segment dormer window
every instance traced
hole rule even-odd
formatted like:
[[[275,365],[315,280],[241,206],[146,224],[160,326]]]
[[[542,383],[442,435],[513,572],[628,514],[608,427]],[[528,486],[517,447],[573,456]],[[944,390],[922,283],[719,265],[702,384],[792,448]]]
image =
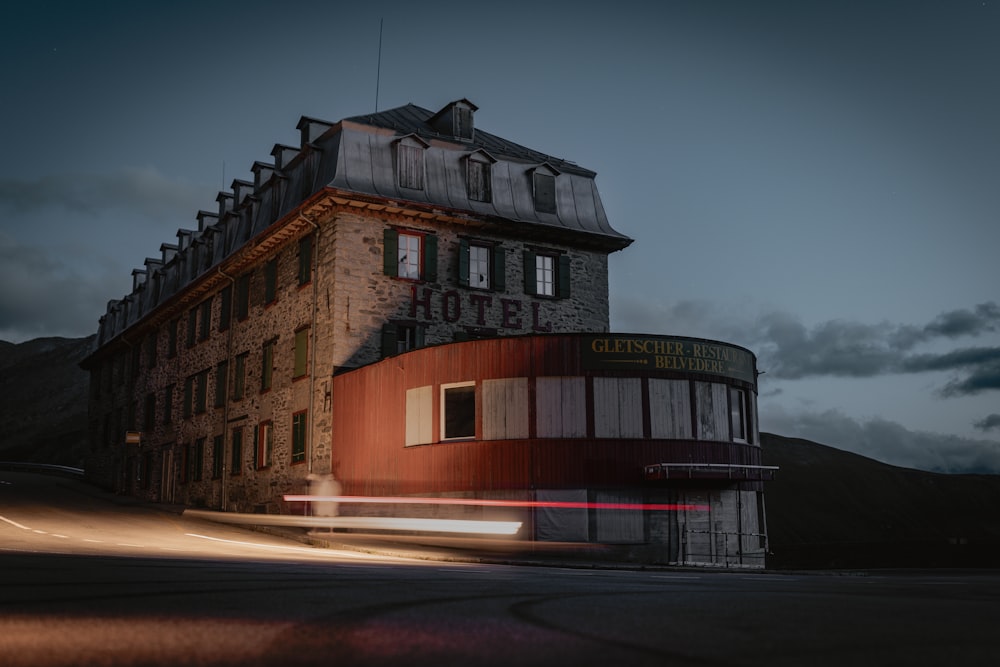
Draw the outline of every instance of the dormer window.
[[[531,171],[532,179],[532,188],[534,207],[537,212],[550,213],[556,213],[555,178],[558,172],[546,165],[541,165]]]
[[[474,138],[474,113],[478,108],[467,99],[462,99],[450,103],[431,117],[427,122],[438,133],[451,136],[458,139],[470,141]]]
[[[484,151],[478,151],[466,157],[467,177],[467,188],[469,199],[474,201],[487,202],[492,202],[492,181],[491,164],[496,161]]]
[[[397,142],[396,156],[397,160],[397,182],[400,187],[420,190],[424,189],[424,150],[429,146],[413,134],[401,139]]]

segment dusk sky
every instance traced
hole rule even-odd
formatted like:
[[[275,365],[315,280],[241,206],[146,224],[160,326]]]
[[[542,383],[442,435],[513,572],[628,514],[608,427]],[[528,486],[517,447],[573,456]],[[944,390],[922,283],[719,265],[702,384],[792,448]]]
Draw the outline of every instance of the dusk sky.
[[[196,228],[198,210],[217,210],[215,196],[237,178],[252,180],[251,163],[269,160],[274,143],[298,144],[296,124],[302,115],[333,121],[410,103],[434,110],[463,97],[477,104],[476,127],[593,170],[610,222],[636,242],[610,259],[612,330],[713,338],[745,346],[759,356],[761,430],[810,439],[902,466],[950,472],[1000,472],[1000,0],[885,1],[495,2],[186,1],[66,2],[34,0],[6,4],[0,28],[0,147],[0,339],[17,342],[45,336],[83,337],[94,333],[108,302],[131,291],[131,271],[176,238],[177,228]]]

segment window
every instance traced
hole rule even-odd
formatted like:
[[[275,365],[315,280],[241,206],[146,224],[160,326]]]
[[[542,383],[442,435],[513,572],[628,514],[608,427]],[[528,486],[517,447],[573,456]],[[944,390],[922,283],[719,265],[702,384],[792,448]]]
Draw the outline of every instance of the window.
[[[214,403],[214,407],[223,407],[227,399],[228,375],[228,361],[225,360],[218,363],[216,370],[215,396]]]
[[[181,447],[179,465],[179,483],[183,484],[187,482],[189,477],[190,472],[189,470],[191,458],[191,444],[185,444]]]
[[[747,394],[744,389],[730,388],[729,392],[730,396],[730,417],[733,441],[742,442],[752,442],[749,431],[749,427]]]
[[[221,435],[217,435],[213,437],[213,457],[212,461],[213,471],[213,479],[217,479],[221,477],[223,473],[224,455],[224,437]]]
[[[398,277],[412,279],[419,279],[421,266],[420,257],[421,236],[402,233],[398,237]]]
[[[264,343],[262,349],[261,387],[262,392],[270,390],[272,385],[272,381],[274,358],[273,360],[275,341],[271,340]]]
[[[535,268],[536,284],[537,295],[551,296],[555,296],[555,258],[549,255],[537,255]]]
[[[250,292],[251,274],[248,273],[238,278],[236,282],[236,305],[237,321],[245,320],[249,315]]]
[[[414,137],[406,137],[397,144],[397,183],[401,187],[420,190],[424,189],[424,150],[425,146]]]
[[[196,375],[195,387],[194,404],[195,412],[199,414],[205,412],[207,407],[207,392],[208,370],[204,370]]]
[[[300,286],[308,284],[311,278],[312,254],[312,249],[313,235],[302,238],[299,242],[298,269],[298,283]]]
[[[383,357],[388,357],[422,347],[424,343],[424,328],[416,323],[388,323],[383,326],[381,344]]]
[[[221,293],[220,313],[218,329],[220,332],[228,330],[231,322],[232,300],[232,285],[224,287]]]
[[[308,371],[308,343],[310,329],[304,328],[295,332],[295,343],[294,364],[293,377],[297,378],[305,376]]]
[[[147,358],[147,366],[151,369],[156,367],[157,363],[157,354],[158,330],[154,330],[147,338],[146,352]]]
[[[198,308],[196,307],[190,310],[188,314],[187,329],[187,336],[186,343],[188,347],[192,347],[195,345],[197,336],[197,318]]]
[[[208,339],[210,334],[211,318],[211,310],[212,300],[210,296],[200,306],[200,316],[199,341],[203,341]]]
[[[272,465],[273,449],[273,424],[269,421],[259,423],[255,436],[255,455],[256,463],[258,468],[266,468]]]
[[[264,264],[264,281],[263,304],[268,305],[272,303],[276,300],[277,290],[277,257]]]
[[[459,285],[475,288],[501,291],[505,290],[505,256],[504,249],[498,245],[471,240],[461,239],[459,247]]]
[[[447,384],[441,386],[441,418],[442,440],[475,438],[476,405],[475,396],[475,383],[467,383]]]
[[[566,254],[562,254],[552,251],[543,251],[525,250],[524,255],[524,266],[525,294],[558,298],[566,298],[570,296],[570,257]]]
[[[307,411],[292,414],[292,448],[291,459],[292,463],[305,462],[306,444]]]
[[[233,385],[232,396],[233,400],[240,400],[244,397],[245,386],[246,364],[248,353],[243,353],[236,356],[234,362]]]
[[[173,401],[175,390],[175,384],[170,384],[165,388],[164,401],[164,405],[163,424],[170,424],[172,420],[173,405]]]
[[[542,170],[545,168],[538,168],[532,174],[532,178],[534,207],[536,211],[546,213],[556,213],[555,188],[555,175]]]
[[[148,432],[152,431],[155,426],[155,418],[156,398],[155,393],[148,393],[145,399],[143,429]]]
[[[437,237],[432,234],[392,228],[387,228],[384,233],[383,259],[385,275],[415,280],[433,282],[437,280]]]
[[[177,344],[178,336],[179,320],[175,319],[168,322],[168,353],[167,351],[168,358],[172,358],[176,356],[177,352]]]
[[[191,375],[185,379],[182,412],[182,416],[186,419],[191,417],[193,412],[194,388],[195,380],[195,376]]]
[[[235,476],[241,474],[242,464],[242,453],[243,427],[239,426],[233,428],[231,432],[232,445],[231,458],[230,474]]]
[[[190,460],[191,466],[191,472],[190,479],[193,481],[201,481],[203,472],[204,460],[205,438],[203,437],[196,440]]]
[[[467,187],[469,199],[482,202],[492,202],[491,175],[491,162],[480,153],[470,155],[467,161]]]

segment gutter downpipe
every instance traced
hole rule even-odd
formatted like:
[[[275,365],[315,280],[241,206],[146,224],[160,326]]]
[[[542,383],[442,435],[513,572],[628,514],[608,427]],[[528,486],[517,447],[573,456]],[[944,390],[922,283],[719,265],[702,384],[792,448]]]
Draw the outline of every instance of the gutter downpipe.
[[[229,324],[227,331],[226,354],[226,367],[227,371],[226,382],[226,398],[223,409],[223,460],[222,464],[221,495],[220,510],[225,512],[227,508],[226,481],[230,473],[228,469],[230,441],[228,417],[229,413],[231,380],[234,372],[232,354],[232,339],[235,323],[233,317],[236,297],[235,290],[235,279],[224,272],[221,267],[217,269],[218,274],[229,281],[230,285]]]
[[[313,243],[311,263],[313,272],[312,281],[313,296],[311,305],[310,324],[310,361],[309,398],[310,409],[307,416],[307,474],[313,474],[313,432],[315,420],[315,398],[316,360],[317,356],[316,341],[317,336],[316,327],[318,304],[319,260],[319,243],[321,230],[319,225],[301,212],[298,217],[313,227],[315,235],[315,243]]]

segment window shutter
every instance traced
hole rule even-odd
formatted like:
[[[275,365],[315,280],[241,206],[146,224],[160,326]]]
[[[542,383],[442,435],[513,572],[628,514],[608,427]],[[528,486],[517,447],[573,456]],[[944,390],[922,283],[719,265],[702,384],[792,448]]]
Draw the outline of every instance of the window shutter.
[[[523,254],[524,260],[524,291],[526,295],[537,295],[536,257],[536,253],[526,249]]]
[[[471,340],[468,332],[464,331],[457,331],[453,332],[453,342],[463,342]]]
[[[423,256],[422,279],[429,282],[437,282],[437,256],[438,240],[436,235],[429,234],[423,237]]]
[[[493,247],[493,270],[492,283],[495,291],[500,292],[505,292],[505,252],[503,247],[498,245]]]
[[[397,330],[395,324],[386,324],[382,326],[381,339],[381,353],[383,358],[396,355],[397,337]]]
[[[558,289],[557,296],[560,298],[568,298],[571,292],[570,287],[571,283],[570,270],[570,259],[569,255],[564,254],[559,256],[559,264],[557,280],[558,280]]]
[[[469,280],[470,248],[468,240],[464,239],[460,239],[458,262],[458,285],[468,287],[470,283]]]
[[[425,330],[423,326],[416,326],[414,330],[414,344],[415,348],[419,348],[424,347],[425,343]]]
[[[388,276],[398,276],[398,232],[392,228],[386,228],[384,231],[383,257],[384,261],[384,274]]]

